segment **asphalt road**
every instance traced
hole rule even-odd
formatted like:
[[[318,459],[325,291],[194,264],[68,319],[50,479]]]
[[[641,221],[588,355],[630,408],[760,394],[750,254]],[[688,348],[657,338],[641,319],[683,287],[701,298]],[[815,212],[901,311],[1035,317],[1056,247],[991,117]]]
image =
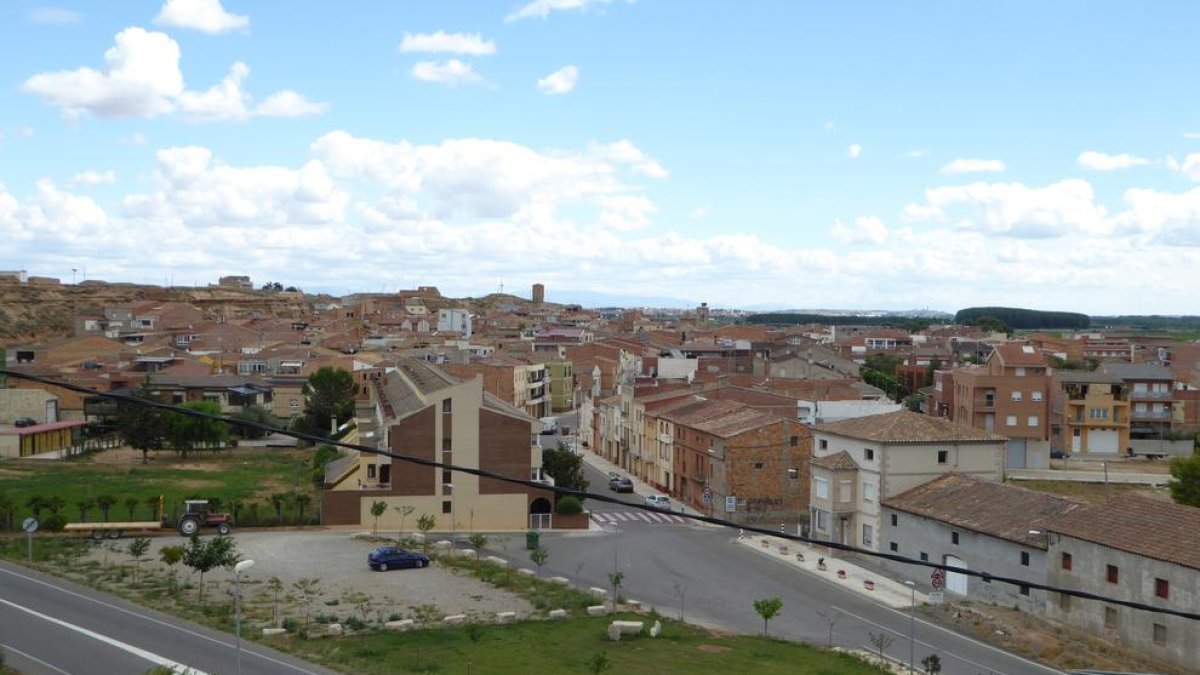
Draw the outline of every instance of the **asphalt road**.
[[[5,563],[0,563],[0,644],[6,664],[26,674],[87,675],[95,673],[140,674],[159,666],[194,675],[237,672],[236,637],[128,603],[115,597]],[[309,674],[330,675],[334,672],[253,643],[242,641],[241,672],[247,675],[302,675]]]

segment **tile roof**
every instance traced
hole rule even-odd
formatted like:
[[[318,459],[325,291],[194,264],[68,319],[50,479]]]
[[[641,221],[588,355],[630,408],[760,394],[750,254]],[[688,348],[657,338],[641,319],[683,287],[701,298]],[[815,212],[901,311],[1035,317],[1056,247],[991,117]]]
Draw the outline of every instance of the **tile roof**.
[[[817,458],[810,460],[810,464],[819,467],[830,470],[854,470],[859,468],[857,464],[852,457],[847,451],[843,450],[835,454]]]
[[[1060,370],[1055,372],[1054,376],[1060,383],[1069,384],[1123,384],[1123,380],[1120,376],[1108,374],[1100,372],[1078,371],[1064,371]]]
[[[1048,365],[1043,351],[1037,347],[1018,342],[1006,342],[994,346],[994,353],[1005,366],[1039,366],[1044,367]]]
[[[1128,380],[1161,380],[1168,381],[1173,380],[1173,375],[1170,369],[1160,366],[1141,363],[1115,362],[1108,362],[1100,364],[1098,371]]]
[[[1045,493],[987,480],[960,473],[949,473],[882,501],[883,506],[943,522],[951,526],[981,533],[1015,542],[1025,546],[1047,549],[1046,539],[1042,534],[1030,535],[1030,530],[1045,532],[1058,517],[1086,506],[1084,503]]]
[[[1130,495],[1123,495],[1104,503],[1085,506],[1059,518],[1046,527],[1051,531],[1142,556],[1200,570],[1200,508],[1193,507]]]
[[[957,442],[1004,442],[1004,437],[956,423],[944,418],[930,416],[905,410],[848,419],[812,426],[813,431],[826,433],[858,439],[892,444],[901,443]]]

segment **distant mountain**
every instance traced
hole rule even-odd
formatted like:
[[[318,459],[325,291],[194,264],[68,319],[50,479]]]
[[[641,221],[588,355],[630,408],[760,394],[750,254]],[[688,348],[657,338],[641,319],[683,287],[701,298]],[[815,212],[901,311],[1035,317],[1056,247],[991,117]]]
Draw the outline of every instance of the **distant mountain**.
[[[585,308],[608,307],[645,307],[687,309],[698,307],[700,302],[686,299],[604,293],[600,292],[580,290],[556,289],[548,289],[546,295],[546,301],[559,304],[577,304]]]

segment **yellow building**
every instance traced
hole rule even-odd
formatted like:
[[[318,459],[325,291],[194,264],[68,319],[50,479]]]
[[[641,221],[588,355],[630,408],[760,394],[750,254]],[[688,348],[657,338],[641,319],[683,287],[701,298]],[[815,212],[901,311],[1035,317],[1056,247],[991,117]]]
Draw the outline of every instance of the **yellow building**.
[[[1129,446],[1130,430],[1130,405],[1125,385],[1121,377],[1098,372],[1076,371],[1061,371],[1055,374],[1057,389],[1055,393],[1053,414],[1055,419],[1053,449],[1075,454],[1117,456]]]

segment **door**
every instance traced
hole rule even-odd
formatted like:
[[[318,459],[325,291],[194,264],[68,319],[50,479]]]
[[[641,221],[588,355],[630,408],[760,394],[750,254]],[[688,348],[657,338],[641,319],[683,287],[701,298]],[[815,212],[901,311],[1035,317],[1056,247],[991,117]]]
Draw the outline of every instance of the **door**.
[[[391,464],[381,464],[379,467],[379,483],[382,485],[390,485],[390,472]]]
[[[50,400],[45,402],[45,422],[50,423],[59,421],[58,416],[58,400]]]
[[[1117,454],[1119,450],[1119,434],[1117,430],[1111,429],[1090,429],[1088,435],[1088,453]]]
[[[1007,442],[1005,467],[1009,469],[1021,469],[1026,468],[1026,439],[1010,439]]]
[[[946,589],[949,592],[964,596],[968,595],[968,576],[964,574],[947,570],[945,579]],[[944,564],[966,569],[969,567],[960,559],[951,555],[945,555]]]
[[[1072,453],[1077,453],[1081,452],[1081,429],[1077,427],[1072,429]]]

